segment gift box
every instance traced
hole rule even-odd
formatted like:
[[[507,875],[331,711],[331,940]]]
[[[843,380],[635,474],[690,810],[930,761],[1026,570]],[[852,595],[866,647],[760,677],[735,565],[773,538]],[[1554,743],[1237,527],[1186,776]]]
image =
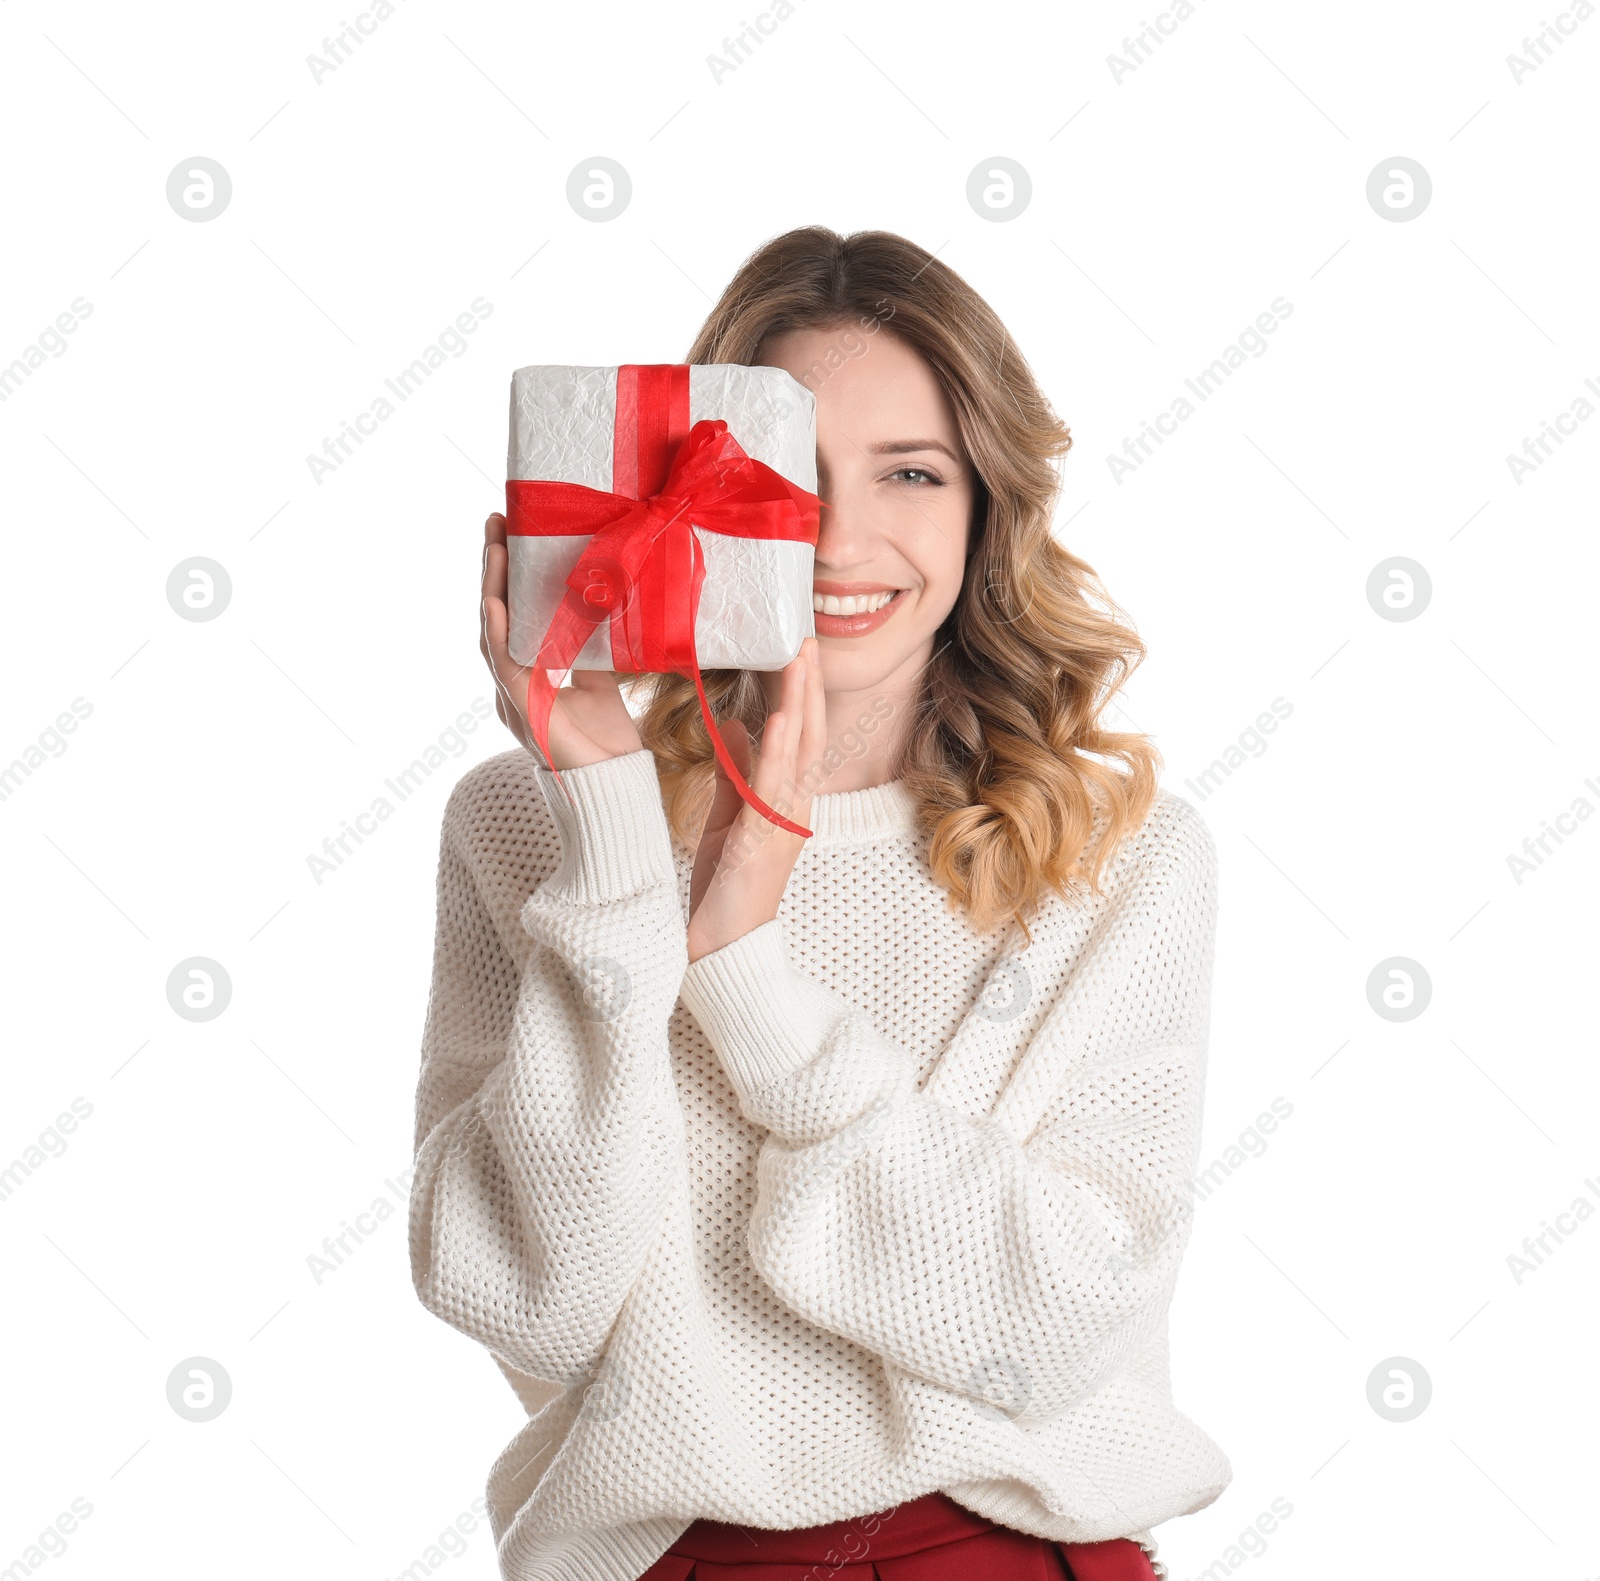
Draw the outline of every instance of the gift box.
[[[725,750],[701,683],[701,668],[783,669],[813,632],[812,587],[817,521],[814,396],[782,369],[736,365],[625,365],[617,367],[532,366],[515,371],[512,382],[507,497],[509,655],[529,670],[528,718],[548,762],[547,723],[556,688],[571,668],[682,674],[694,680],[717,757],[746,800],[773,822],[805,834],[755,798]]]
[[[783,369],[734,365],[686,365],[665,370],[537,365],[517,370],[512,379],[508,481],[551,480],[636,499],[656,491],[664,482],[671,449],[700,420],[720,419],[744,453],[807,493],[816,491],[815,397]],[[812,588],[815,539],[737,536],[690,521],[706,566],[693,630],[700,667],[780,670],[795,657],[805,637],[813,634]],[[516,663],[532,664],[590,534],[561,531],[559,519],[515,516],[507,509],[509,652]],[[574,669],[635,670],[624,632],[607,614],[571,663]],[[670,408],[654,414],[647,409],[653,393]]]

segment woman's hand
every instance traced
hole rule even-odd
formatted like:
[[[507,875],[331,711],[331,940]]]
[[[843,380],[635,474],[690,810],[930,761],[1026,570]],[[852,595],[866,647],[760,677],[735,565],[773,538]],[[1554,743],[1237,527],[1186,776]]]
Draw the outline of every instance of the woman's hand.
[[[715,763],[715,792],[699,842],[691,880],[687,954],[691,963],[775,918],[790,874],[804,843],[803,838],[773,825],[745,803],[719,763]],[[751,774],[749,737],[738,720],[717,721],[731,755],[756,796],[791,820],[808,826],[813,787],[812,769],[821,763],[826,745],[826,708],[817,638],[809,637],[783,673],[780,707],[767,718],[756,772]]]
[[[571,687],[558,688],[550,716],[548,733],[554,770],[573,769],[643,749],[641,738],[619,690],[615,672],[573,670]],[[497,714],[523,747],[544,761],[526,716],[529,668],[514,662],[508,652],[509,620],[506,601],[509,562],[504,516],[497,513],[487,517],[482,588],[480,650],[495,676]]]

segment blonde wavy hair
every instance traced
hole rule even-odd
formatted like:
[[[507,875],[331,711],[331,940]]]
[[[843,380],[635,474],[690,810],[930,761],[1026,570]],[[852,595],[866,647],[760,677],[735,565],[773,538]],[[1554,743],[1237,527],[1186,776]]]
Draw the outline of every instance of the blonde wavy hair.
[[[856,327],[897,336],[927,360],[949,398],[977,481],[965,579],[956,603],[938,633],[895,770],[915,799],[932,876],[979,934],[1012,917],[1024,931],[1046,894],[1099,889],[1103,869],[1124,837],[1142,824],[1158,792],[1159,753],[1145,735],[1103,729],[1101,714],[1146,653],[1132,626],[1105,594],[1092,568],[1052,536],[1052,511],[1060,484],[1058,465],[1073,443],[996,313],[959,275],[921,247],[889,231],[838,232],[814,225],[778,235],[745,260],[704,323],[685,361],[754,365],[766,338],[788,330]],[[672,833],[690,850],[696,845],[714,782],[713,753],[692,681],[679,675],[641,676],[640,737],[656,758]],[[769,710],[759,676],[743,669],[702,673],[715,717],[741,719],[756,744]]]

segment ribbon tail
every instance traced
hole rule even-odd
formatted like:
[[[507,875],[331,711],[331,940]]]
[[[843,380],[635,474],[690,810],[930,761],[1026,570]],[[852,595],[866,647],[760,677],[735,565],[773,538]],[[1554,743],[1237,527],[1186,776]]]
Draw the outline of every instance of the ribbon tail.
[[[812,831],[786,818],[767,805],[746,782],[729,752],[718,728],[704,687],[697,656],[695,636],[700,594],[705,572],[703,553],[693,527],[684,519],[680,549],[687,550],[687,555],[678,559],[679,572],[687,562],[687,597],[683,602],[686,614],[682,628],[672,633],[667,645],[678,661],[676,672],[690,676],[696,688],[703,718],[717,759],[743,801],[769,822],[805,839],[811,838]]]
[[[698,663],[691,659],[689,667],[700,700],[702,715],[718,761],[744,801],[768,821],[805,839],[811,838],[812,831],[786,818],[767,805],[748,785],[731,756],[717,727],[702,681]]]

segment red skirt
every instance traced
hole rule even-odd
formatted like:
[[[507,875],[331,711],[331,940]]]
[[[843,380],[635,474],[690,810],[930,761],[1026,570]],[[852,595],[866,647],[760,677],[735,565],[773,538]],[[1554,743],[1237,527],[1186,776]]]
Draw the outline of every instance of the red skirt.
[[[736,1526],[702,1519],[691,1525],[638,1581],[888,1581],[1155,1581],[1155,1572],[1145,1551],[1130,1538],[1087,1544],[1062,1544],[993,1523],[937,1491],[887,1511],[811,1528],[777,1530]]]

